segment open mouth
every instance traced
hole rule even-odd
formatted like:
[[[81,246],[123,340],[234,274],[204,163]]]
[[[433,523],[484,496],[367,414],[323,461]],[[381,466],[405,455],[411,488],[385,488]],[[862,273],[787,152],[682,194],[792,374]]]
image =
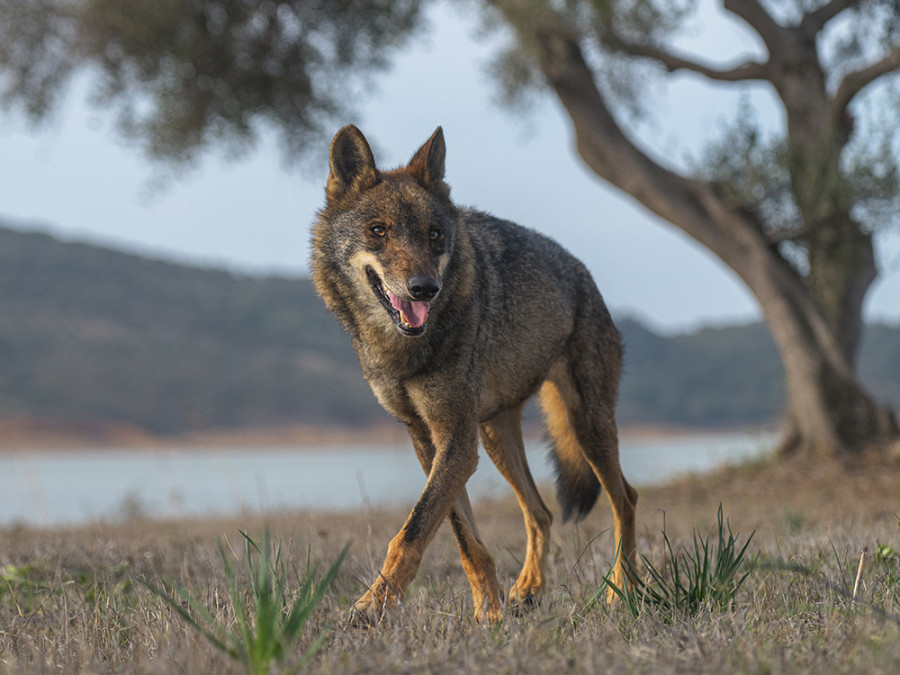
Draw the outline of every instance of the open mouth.
[[[388,289],[373,268],[367,266],[366,273],[374,293],[386,310],[400,332],[408,336],[418,336],[424,334],[426,327],[426,321],[430,307],[429,302],[413,301],[398,297]]]

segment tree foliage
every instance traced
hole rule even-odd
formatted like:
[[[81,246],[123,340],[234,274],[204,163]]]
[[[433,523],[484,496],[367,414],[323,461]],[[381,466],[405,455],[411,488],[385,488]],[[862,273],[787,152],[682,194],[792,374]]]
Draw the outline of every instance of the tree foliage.
[[[264,124],[279,129],[286,160],[298,159],[311,145],[322,144],[337,120],[349,115],[371,72],[386,68],[389,56],[420,23],[420,3],[415,0],[348,0],[272,2],[249,0],[5,0],[0,6],[0,103],[9,108],[19,107],[35,122],[46,119],[59,104],[68,82],[80,70],[92,71],[94,104],[115,109],[122,134],[139,142],[150,156],[182,164],[196,159],[198,153],[216,144],[238,154],[252,146]]]

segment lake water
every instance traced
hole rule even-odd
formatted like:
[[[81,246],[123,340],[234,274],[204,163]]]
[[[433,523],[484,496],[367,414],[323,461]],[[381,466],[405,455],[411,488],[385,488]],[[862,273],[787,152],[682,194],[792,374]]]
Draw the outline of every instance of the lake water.
[[[392,505],[411,507],[423,488],[425,477],[410,445],[375,445],[363,447],[288,448],[284,447],[233,449],[190,448],[0,452],[0,527],[14,525],[51,526],[121,520],[137,514],[155,518],[173,518],[290,509],[352,510],[367,506]],[[683,473],[708,471],[719,465],[759,457],[771,450],[772,434],[708,434],[622,440],[620,454],[624,473],[635,486],[659,483]],[[479,467],[467,484],[471,500],[512,494],[507,484],[481,449]],[[549,485],[553,479],[543,442],[526,443],[531,469],[538,485]]]

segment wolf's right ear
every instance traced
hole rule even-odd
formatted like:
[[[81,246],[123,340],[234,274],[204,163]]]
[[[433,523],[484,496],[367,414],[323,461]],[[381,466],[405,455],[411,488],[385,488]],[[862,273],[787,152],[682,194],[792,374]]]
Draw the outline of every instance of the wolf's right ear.
[[[436,191],[449,199],[450,188],[444,181],[446,147],[442,129],[439,125],[425,144],[418,149],[408,164],[407,169],[417,181],[421,185],[427,189]]]
[[[371,148],[361,131],[355,126],[351,124],[340,129],[332,141],[330,149],[330,172],[326,188],[326,196],[329,203],[340,199],[350,192],[360,192],[373,186],[379,181]]]

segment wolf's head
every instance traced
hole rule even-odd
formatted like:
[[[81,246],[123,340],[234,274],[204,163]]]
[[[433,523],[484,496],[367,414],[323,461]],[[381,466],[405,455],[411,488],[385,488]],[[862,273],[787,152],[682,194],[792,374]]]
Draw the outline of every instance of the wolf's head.
[[[362,133],[353,125],[341,129],[333,139],[330,151],[330,172],[326,189],[326,207],[320,214],[314,230],[313,251],[313,275],[317,287],[331,309],[347,323],[344,313],[353,312],[357,321],[362,314],[377,321],[391,321],[404,336],[418,336],[425,332],[431,305],[439,296],[457,231],[458,213],[449,198],[449,188],[444,181],[445,142],[440,126],[404,167],[385,172],[376,168],[371,148]]]

